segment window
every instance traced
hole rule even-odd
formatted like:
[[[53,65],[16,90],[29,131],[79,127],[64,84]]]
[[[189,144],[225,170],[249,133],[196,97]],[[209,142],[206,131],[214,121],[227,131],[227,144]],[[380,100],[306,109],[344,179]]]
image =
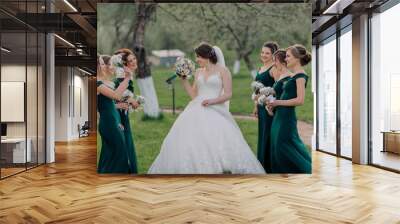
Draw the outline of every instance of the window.
[[[324,151],[332,153],[336,153],[336,99],[337,95],[336,86],[336,78],[337,74],[336,67],[336,36],[334,35],[321,44],[319,46],[317,54],[318,54],[318,102],[318,149]]]
[[[340,155],[346,157],[351,158],[352,156],[352,96],[352,36],[351,25],[343,30],[340,37],[340,136]]]
[[[400,51],[400,45],[397,43],[400,38],[400,34],[397,27],[400,20],[400,4],[399,4],[381,13],[373,15],[371,19],[371,81],[370,116],[371,124],[370,128],[372,145],[372,164],[379,165],[393,169],[400,170],[400,133],[395,133],[400,130],[400,73],[398,55]],[[385,131],[392,139],[385,139]],[[388,144],[395,143],[391,149]]]
[[[45,36],[44,34],[6,14],[0,12],[0,17],[10,22],[1,24],[0,36],[1,54],[0,61],[1,103],[0,107],[1,115],[2,137],[0,148],[0,178],[4,178],[11,175],[18,173],[45,163],[45,61],[46,57],[45,46]],[[37,1],[33,2],[9,2],[10,6],[14,5],[18,5],[21,15],[25,12],[32,13],[41,12],[44,1]]]

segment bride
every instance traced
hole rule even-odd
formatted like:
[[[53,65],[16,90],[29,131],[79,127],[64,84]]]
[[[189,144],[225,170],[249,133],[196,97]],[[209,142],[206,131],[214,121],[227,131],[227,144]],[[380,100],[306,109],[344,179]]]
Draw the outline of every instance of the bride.
[[[217,47],[203,43],[195,49],[196,57],[196,61],[200,67],[195,73],[193,85],[190,85],[189,81],[185,79],[181,79],[182,84],[192,99],[185,109],[179,116],[175,122],[164,140],[159,154],[148,171],[149,174],[223,174],[227,173],[236,174],[261,174],[265,173],[263,168],[251,150],[244,138],[238,126],[229,111],[228,104],[232,94],[231,88],[232,84],[231,76],[229,71],[225,66],[224,58],[221,50]]]

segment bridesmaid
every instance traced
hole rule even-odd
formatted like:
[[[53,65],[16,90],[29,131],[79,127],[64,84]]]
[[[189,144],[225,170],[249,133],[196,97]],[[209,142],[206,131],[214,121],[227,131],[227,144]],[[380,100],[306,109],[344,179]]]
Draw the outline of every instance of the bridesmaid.
[[[256,104],[253,112],[254,116],[258,117],[258,140],[257,155],[258,159],[263,166],[266,172],[270,172],[270,163],[268,162],[270,159],[270,152],[269,148],[270,142],[270,130],[272,122],[273,117],[268,114],[264,106]],[[265,87],[266,86],[272,87],[275,81],[270,72],[273,65],[273,58],[272,56],[278,48],[278,44],[271,42],[266,42],[263,46],[261,50],[260,57],[261,62],[262,60],[263,65],[257,73],[255,80],[262,83]]]
[[[137,161],[134,144],[132,131],[131,128],[127,103],[117,103],[116,108],[117,106],[121,121],[121,122],[124,127],[124,132],[126,147],[130,168],[132,173],[138,173],[137,166]],[[113,54],[121,54],[124,65],[128,67],[131,71],[135,71],[137,68],[137,60],[135,54],[131,50],[124,48],[125,49],[120,49]],[[135,99],[130,99],[133,108],[137,108],[139,105]],[[133,82],[130,78],[129,82],[128,89],[133,92]],[[118,87],[120,82],[116,78],[115,83],[116,88]]]
[[[296,45],[289,47],[286,52],[286,62],[288,67],[293,73],[284,85],[282,83],[282,92],[279,99],[269,103],[268,106],[276,109],[271,129],[271,143],[272,165],[272,173],[311,173],[312,168],[311,163],[311,156],[309,151],[300,138],[297,129],[297,120],[295,112],[295,107],[304,104],[305,90],[308,78],[308,77],[305,73],[303,66],[307,65],[311,60],[311,56],[304,46],[296,44]],[[277,88],[278,83],[274,88]]]
[[[273,86],[274,89],[276,94],[274,98],[279,99],[283,91],[283,86],[288,80],[291,76],[292,75],[290,71],[288,70],[286,60],[286,51],[281,49],[280,49],[275,52],[273,56],[274,62],[274,66],[271,70],[271,72],[276,81]]]
[[[128,164],[128,160],[125,148],[124,128],[121,122],[120,117],[115,107],[114,100],[121,100],[123,92],[128,86],[130,75],[127,74],[120,86],[114,90],[113,83],[111,80],[115,70],[109,65],[110,57],[108,56],[98,56],[97,61],[97,68],[98,72],[97,83],[97,104],[99,115],[99,131],[102,143],[98,167],[98,173],[129,173],[130,169]]]

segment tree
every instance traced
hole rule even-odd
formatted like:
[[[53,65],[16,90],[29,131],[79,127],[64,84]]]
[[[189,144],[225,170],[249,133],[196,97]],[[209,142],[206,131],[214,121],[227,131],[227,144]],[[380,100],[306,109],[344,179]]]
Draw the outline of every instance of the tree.
[[[156,118],[160,116],[160,111],[150,67],[147,62],[145,42],[145,37],[146,29],[154,17],[155,11],[156,13],[157,4],[153,3],[144,3],[138,2],[135,4],[113,4],[99,5],[98,32],[98,52],[104,54],[112,54],[116,49],[123,48],[132,48],[137,57],[138,64],[137,81],[141,94],[146,98],[146,102],[144,106],[144,112],[147,117]]]
[[[306,8],[311,8],[305,4],[250,4],[234,3],[232,4],[164,4],[160,6],[160,12],[164,13],[162,21],[163,25],[170,27],[178,33],[183,34],[187,41],[200,40],[206,40],[223,45],[224,49],[230,51],[234,51],[235,62],[233,73],[237,73],[240,68],[240,61],[243,60],[249,70],[255,75],[254,57],[252,58],[256,50],[262,46],[262,43],[268,40],[279,40],[280,45],[286,45],[296,43],[300,37],[304,41],[305,39],[303,33],[308,32],[300,29],[307,29],[305,21],[309,20]],[[165,22],[169,16],[173,21]],[[300,16],[302,20],[297,17]]]
[[[157,4],[155,3],[145,3],[137,2],[136,23],[134,27],[133,43],[133,47],[138,60],[138,77],[137,81],[140,89],[141,94],[145,97],[146,101],[144,108],[144,114],[150,117],[155,118],[160,117],[160,111],[157,97],[156,92],[154,86],[154,82],[152,78],[151,73],[150,67],[147,61],[145,43],[145,33],[146,27],[156,10]]]

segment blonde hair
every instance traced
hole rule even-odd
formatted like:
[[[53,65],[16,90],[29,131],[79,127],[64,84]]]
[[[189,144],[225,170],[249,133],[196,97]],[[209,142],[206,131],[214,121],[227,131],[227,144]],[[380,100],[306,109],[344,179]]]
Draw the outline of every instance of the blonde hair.
[[[111,57],[107,55],[97,55],[97,76],[99,77],[103,76],[104,78],[104,71],[107,65],[109,65],[110,61],[110,59]]]

